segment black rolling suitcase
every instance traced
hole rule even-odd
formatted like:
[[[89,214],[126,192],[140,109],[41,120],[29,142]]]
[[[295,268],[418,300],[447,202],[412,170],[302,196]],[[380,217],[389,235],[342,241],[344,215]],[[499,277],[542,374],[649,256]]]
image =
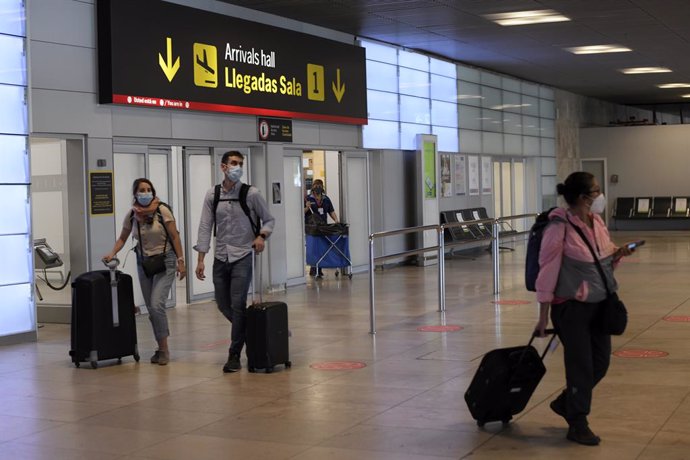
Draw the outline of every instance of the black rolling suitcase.
[[[501,421],[506,424],[511,420],[512,416],[524,410],[530,398],[547,370],[542,362],[556,336],[553,330],[547,330],[547,334],[554,334],[541,356],[532,345],[533,337],[526,346],[522,346],[492,350],[484,356],[476,373],[465,395],[465,400],[472,415],[481,428],[486,422]]]
[[[286,368],[290,368],[289,347],[288,311],[286,302],[261,302],[261,294],[259,303],[254,302],[254,287],[252,283],[252,305],[247,307],[246,328],[246,350],[248,361],[248,371],[252,373],[259,369],[265,369],[266,373],[273,373],[274,366],[284,364]],[[252,271],[254,274],[254,256],[252,252]],[[261,293],[261,281],[258,288]]]
[[[118,359],[118,364],[124,356],[133,356],[137,362],[140,358],[138,352],[132,279],[130,275],[115,270],[116,264],[113,264],[110,270],[105,270],[86,272],[75,279],[72,284],[71,349],[69,353],[75,366],[79,367],[81,362],[88,361],[94,369],[98,367],[98,360]]]

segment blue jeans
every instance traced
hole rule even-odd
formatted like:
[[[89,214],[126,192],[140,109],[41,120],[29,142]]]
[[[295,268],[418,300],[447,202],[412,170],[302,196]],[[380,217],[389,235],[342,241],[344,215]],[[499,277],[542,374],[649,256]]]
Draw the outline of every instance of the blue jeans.
[[[216,302],[221,313],[232,323],[230,352],[239,356],[245,343],[246,325],[246,307],[247,295],[252,276],[252,256],[250,254],[234,262],[224,262],[218,259],[214,259],[213,268],[213,279]]]
[[[144,299],[149,315],[149,319],[152,325],[155,339],[159,341],[169,336],[169,331],[168,322],[165,305],[175,279],[177,263],[177,258],[173,250],[166,252],[165,262],[166,270],[151,277],[147,277],[144,273],[140,263],[137,264],[138,268],[138,275]]]

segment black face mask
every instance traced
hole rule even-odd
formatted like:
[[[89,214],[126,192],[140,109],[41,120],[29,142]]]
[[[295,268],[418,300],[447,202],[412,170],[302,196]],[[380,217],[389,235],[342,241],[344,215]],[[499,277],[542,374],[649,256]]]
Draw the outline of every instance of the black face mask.
[[[319,194],[323,193],[323,188],[321,186],[317,186],[313,188],[313,192],[317,194]]]

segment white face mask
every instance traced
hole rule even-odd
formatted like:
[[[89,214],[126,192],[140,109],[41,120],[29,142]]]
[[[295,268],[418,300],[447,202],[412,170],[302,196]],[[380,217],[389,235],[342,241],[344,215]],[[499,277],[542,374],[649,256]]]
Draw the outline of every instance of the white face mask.
[[[592,213],[601,214],[605,211],[606,205],[606,199],[603,193],[601,193],[594,199],[591,205],[590,209]]]

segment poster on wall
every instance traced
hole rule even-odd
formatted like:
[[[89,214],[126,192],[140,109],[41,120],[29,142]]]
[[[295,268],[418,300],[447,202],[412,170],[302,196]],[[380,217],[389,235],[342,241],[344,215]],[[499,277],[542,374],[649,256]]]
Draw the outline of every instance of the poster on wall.
[[[468,155],[468,170],[469,176],[468,180],[469,184],[469,195],[479,195],[479,157],[474,155]]]
[[[424,185],[424,199],[436,199],[436,150],[434,142],[425,140],[423,144],[424,175],[423,179]]]
[[[454,189],[456,195],[466,195],[466,155],[455,155],[454,168]]]
[[[440,154],[441,180],[441,195],[444,197],[448,197],[452,196],[451,166],[451,156],[448,154]]]
[[[89,171],[89,178],[90,215],[112,215],[114,212],[113,175],[113,171]]]
[[[492,161],[490,157],[482,157],[481,161],[482,171],[482,194],[492,194]]]

